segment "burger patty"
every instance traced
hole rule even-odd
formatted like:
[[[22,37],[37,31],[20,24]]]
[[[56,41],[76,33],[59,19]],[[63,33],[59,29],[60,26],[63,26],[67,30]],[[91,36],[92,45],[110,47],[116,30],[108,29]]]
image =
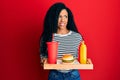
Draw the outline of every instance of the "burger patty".
[[[73,59],[71,60],[62,60],[62,62],[69,63],[73,62],[75,60]]]

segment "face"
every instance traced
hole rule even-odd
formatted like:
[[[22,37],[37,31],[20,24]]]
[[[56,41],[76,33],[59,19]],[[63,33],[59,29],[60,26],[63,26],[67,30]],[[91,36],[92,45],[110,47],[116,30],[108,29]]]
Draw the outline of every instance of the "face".
[[[66,28],[68,21],[68,11],[67,13],[66,9],[63,9],[60,13],[58,19],[58,29],[68,29]]]

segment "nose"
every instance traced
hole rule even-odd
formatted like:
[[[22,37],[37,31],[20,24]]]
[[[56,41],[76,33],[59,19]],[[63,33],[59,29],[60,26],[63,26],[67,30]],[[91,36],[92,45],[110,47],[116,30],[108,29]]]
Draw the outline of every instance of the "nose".
[[[62,16],[61,21],[64,21],[64,17],[63,18]]]

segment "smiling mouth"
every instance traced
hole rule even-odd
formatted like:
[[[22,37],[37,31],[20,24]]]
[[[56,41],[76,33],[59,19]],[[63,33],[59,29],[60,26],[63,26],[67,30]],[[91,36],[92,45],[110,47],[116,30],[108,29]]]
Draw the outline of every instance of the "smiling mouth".
[[[60,26],[65,26],[65,23],[60,23]]]

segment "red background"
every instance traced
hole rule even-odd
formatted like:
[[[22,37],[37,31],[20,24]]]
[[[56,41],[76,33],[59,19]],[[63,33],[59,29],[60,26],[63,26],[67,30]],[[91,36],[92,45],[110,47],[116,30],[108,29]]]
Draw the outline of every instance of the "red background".
[[[43,20],[47,10],[52,4],[61,0],[4,0],[5,1],[1,1],[1,12],[0,35],[0,48],[1,46],[0,54],[0,80],[47,80],[48,72],[50,71],[46,70],[43,70],[41,66],[40,67],[39,48],[39,38],[41,34],[43,27]],[[94,65],[94,70],[80,70],[80,72],[82,80],[120,80],[119,71],[120,73],[120,62],[119,58],[120,40],[120,35],[119,31],[120,23],[120,13],[119,0],[62,0],[67,6],[72,10],[75,20],[77,27],[84,37],[88,50],[88,57],[91,58]]]

